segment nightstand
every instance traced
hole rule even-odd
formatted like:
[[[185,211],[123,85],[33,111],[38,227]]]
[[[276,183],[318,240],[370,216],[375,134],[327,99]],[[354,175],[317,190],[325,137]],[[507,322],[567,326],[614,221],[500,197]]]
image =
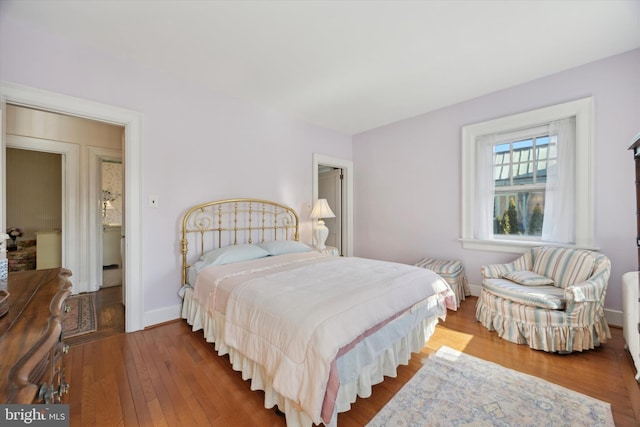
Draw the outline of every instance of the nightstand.
[[[321,253],[330,255],[335,256],[340,256],[339,250],[335,247],[329,246],[325,246],[325,248],[323,249],[318,249],[315,247],[313,247],[313,249]]]

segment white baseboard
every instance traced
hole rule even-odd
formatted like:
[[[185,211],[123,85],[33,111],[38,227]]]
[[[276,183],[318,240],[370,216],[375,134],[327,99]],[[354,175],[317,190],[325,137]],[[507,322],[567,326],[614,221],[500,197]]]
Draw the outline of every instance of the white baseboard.
[[[482,286],[469,283],[469,288],[472,296],[474,296],[479,297],[481,292]]]
[[[620,310],[607,309],[605,308],[604,310],[606,319],[608,324],[611,326],[622,327],[623,323],[624,315],[622,311]]]
[[[181,303],[176,305],[150,311],[144,313],[144,328],[151,326],[181,318]]]
[[[605,315],[607,322],[610,326],[622,327],[623,323],[623,314],[621,310],[606,309],[606,307],[604,311]],[[481,285],[469,284],[469,288],[472,296],[479,297],[482,287]]]

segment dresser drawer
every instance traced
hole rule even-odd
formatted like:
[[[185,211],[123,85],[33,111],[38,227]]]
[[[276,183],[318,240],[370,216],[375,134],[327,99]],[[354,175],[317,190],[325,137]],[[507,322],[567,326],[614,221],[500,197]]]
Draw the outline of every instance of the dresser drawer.
[[[64,356],[67,348],[62,340],[62,321],[65,314],[65,300],[71,293],[70,271],[60,268],[54,269],[10,273],[7,286],[10,293],[9,310],[0,320],[0,353],[3,357],[0,361],[0,372],[9,372],[0,378],[0,401],[4,403],[61,403],[68,386],[65,381],[64,368]]]

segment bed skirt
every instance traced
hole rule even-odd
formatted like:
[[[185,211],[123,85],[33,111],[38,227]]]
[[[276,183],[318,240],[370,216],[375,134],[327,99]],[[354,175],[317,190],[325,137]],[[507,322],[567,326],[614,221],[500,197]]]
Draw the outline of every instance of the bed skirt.
[[[243,380],[251,380],[250,384],[251,390],[262,390],[265,394],[264,407],[270,409],[275,406],[286,415],[287,427],[311,427],[313,423],[311,418],[293,401],[278,394],[272,387],[272,382],[261,366],[247,358],[242,354],[224,343],[224,315],[215,312],[212,316],[192,298],[193,292],[192,288],[187,288],[184,294],[182,310],[182,318],[186,319],[193,331],[203,330],[206,341],[214,344],[214,348],[220,356],[228,354],[233,369],[242,373]],[[439,319],[446,315],[446,308],[441,304],[435,304],[429,310],[429,314],[411,329],[409,333],[383,352],[370,364],[358,367],[358,374],[346,383],[341,381],[336,400],[334,411],[328,426],[337,426],[337,413],[348,411],[358,397],[365,398],[371,396],[372,386],[382,382],[385,376],[396,377],[398,365],[407,365],[413,353],[419,352],[434,332]]]

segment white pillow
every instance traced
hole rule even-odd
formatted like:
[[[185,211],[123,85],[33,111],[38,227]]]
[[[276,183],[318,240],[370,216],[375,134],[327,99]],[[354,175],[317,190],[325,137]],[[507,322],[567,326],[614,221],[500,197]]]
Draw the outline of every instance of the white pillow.
[[[526,271],[511,271],[503,274],[502,278],[506,279],[525,286],[534,286],[553,285],[555,280],[538,274],[530,271]]]
[[[269,256],[269,252],[255,245],[248,244],[229,246],[212,250],[204,253],[199,259],[209,265],[221,265],[244,261],[261,258]]]
[[[275,241],[263,242],[257,245],[262,248],[268,252],[272,256],[290,253],[294,253],[307,252],[312,251],[312,248],[305,244],[298,241],[288,240],[273,240]]]

